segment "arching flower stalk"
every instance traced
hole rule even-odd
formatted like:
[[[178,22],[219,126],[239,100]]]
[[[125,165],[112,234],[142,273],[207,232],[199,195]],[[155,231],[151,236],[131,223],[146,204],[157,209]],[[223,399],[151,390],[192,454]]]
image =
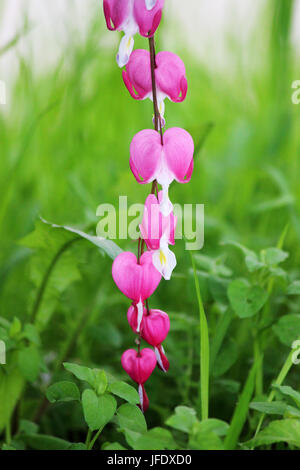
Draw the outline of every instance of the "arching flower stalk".
[[[157,365],[162,371],[167,372],[170,366],[162,344],[167,337],[170,327],[170,319],[164,311],[149,308],[149,299],[159,285],[162,277],[169,280],[176,265],[176,255],[169,249],[169,245],[174,245],[177,219],[173,212],[173,206],[169,199],[169,186],[174,180],[180,183],[189,183],[193,172],[193,163],[194,144],[191,136],[184,129],[172,128],[164,132],[165,123],[164,114],[164,101],[166,97],[175,102],[182,102],[186,97],[188,88],[185,67],[181,59],[171,52],[161,52],[156,55],[155,49],[154,34],[160,23],[164,0],[103,0],[103,6],[108,29],[121,31],[125,33],[120,45],[117,61],[120,67],[126,66],[122,73],[124,82],[131,96],[137,100],[152,99],[154,114],[154,129],[148,129],[138,132],[131,142],[130,151],[130,167],[135,178],[139,184],[152,183],[151,193],[146,199],[143,218],[140,228],[141,235],[138,242],[138,256],[130,252],[123,252],[113,261],[112,276],[119,290],[132,301],[127,314],[129,325],[138,336],[136,340],[138,350],[130,349],[123,353],[121,363],[128,375],[138,384],[141,410],[145,412],[149,405],[149,401],[144,386]],[[149,51],[139,49],[133,52],[133,36],[138,32],[149,40]],[[141,349],[141,340],[146,341],[152,348]],[[160,184],[163,190],[157,189]]]

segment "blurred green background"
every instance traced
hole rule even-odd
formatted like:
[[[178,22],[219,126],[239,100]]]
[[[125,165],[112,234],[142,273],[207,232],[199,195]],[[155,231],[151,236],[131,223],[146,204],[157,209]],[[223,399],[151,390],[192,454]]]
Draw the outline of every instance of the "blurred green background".
[[[54,67],[35,74],[30,61],[18,53],[19,68],[11,93],[9,107],[0,107],[0,317],[10,320],[17,316],[24,324],[30,318],[40,279],[36,273],[48,270],[47,243],[51,254],[51,240],[45,238],[37,269],[33,262],[32,249],[20,245],[19,241],[32,231],[39,215],[53,223],[69,225],[95,233],[97,221],[96,208],[101,203],[117,204],[119,195],[128,195],[128,203],[143,203],[150,188],[137,185],[129,169],[129,146],[134,133],[152,126],[152,105],[150,101],[134,102],[122,84],[121,73],[115,62],[116,37],[106,30],[100,7],[95,14],[84,40],[74,35]],[[188,98],[182,105],[166,102],[167,127],[179,126],[188,130],[201,148],[195,156],[195,168],[191,183],[187,185],[172,184],[170,197],[174,203],[205,203],[205,245],[201,253],[211,259],[219,258],[231,270],[233,278],[245,275],[246,269],[240,254],[221,244],[228,239],[239,242],[256,251],[276,245],[284,229],[289,226],[283,249],[291,254],[285,266],[293,280],[299,275],[300,209],[300,105],[291,104],[292,82],[300,79],[299,52],[290,44],[291,27],[296,5],[292,0],[274,0],[265,3],[247,47],[219,36],[216,41],[228,41],[228,68],[214,70],[197,57],[184,42],[184,31],[176,37],[177,24],[170,25],[166,14],[156,39],[157,51],[169,46],[185,61],[189,86]],[[102,256],[89,243],[81,242],[71,247],[58,263],[52,280],[53,290],[43,301],[39,313],[47,312],[45,322],[39,326],[42,340],[44,374],[28,388],[22,414],[30,416],[49,381],[52,365],[63,352],[70,331],[80,324],[80,332],[67,350],[67,359],[104,368],[125,379],[119,361],[124,349],[133,345],[134,336],[127,324],[126,313],[129,303],[118,291],[111,278],[111,259]],[[151,301],[151,307],[163,309],[170,314],[173,326],[165,346],[171,363],[170,373],[166,376],[156,372],[148,385],[151,407],[148,417],[150,424],[161,424],[177,404],[197,405],[198,370],[199,365],[197,308],[189,256],[182,241],[178,241],[175,248],[178,263],[176,274],[170,283],[162,283]],[[236,320],[229,331],[236,344],[238,353],[233,367],[213,379],[211,399],[212,414],[226,420],[230,419],[239,387],[244,380],[251,362],[252,348],[249,322]],[[207,276],[199,274],[212,338],[217,321],[227,304],[214,298],[207,289]],[[74,412],[66,430],[64,422],[65,409],[48,412],[43,425],[50,432],[55,427],[57,435],[65,436],[70,430],[81,429]],[[274,376],[289,350],[273,338],[266,367],[266,383]],[[277,314],[297,311],[297,301],[292,305],[276,306]],[[131,241],[117,241],[123,249],[136,250],[136,244]],[[136,38],[136,47],[147,47],[146,40]],[[175,35],[171,40],[166,33]]]

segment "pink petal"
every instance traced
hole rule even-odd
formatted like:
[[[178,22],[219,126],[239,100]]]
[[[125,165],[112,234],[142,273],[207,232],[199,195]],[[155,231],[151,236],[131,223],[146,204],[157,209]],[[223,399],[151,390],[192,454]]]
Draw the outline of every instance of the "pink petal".
[[[186,73],[184,63],[177,55],[170,52],[163,51],[157,54],[156,58],[157,68],[155,72],[156,76],[156,80],[158,88],[169,97],[172,101],[176,102],[180,102],[184,100],[186,96],[187,92],[187,82],[185,77]]]
[[[112,268],[112,276],[117,286],[123,294],[137,303],[146,299],[151,296],[158,286],[161,280],[161,276],[152,264],[152,255],[149,251],[143,254],[140,260],[140,264],[138,264],[136,256],[130,252],[123,252],[114,260]]]
[[[193,161],[194,145],[193,140],[189,133],[183,129],[179,128],[171,128],[164,133],[164,151],[168,168],[172,173],[177,181],[181,183],[186,183],[190,181],[193,170]]]
[[[161,344],[160,346],[156,347],[155,348],[155,352],[157,360],[157,364],[160,369],[164,372],[167,372],[169,369],[169,362],[166,356],[163,348]]]
[[[123,71],[123,79],[126,86],[132,97],[139,100],[143,99],[152,92],[151,68],[150,67],[150,55],[148,51],[141,49],[137,49],[131,54],[130,59],[126,67],[126,71]]]
[[[143,184],[151,182],[155,179],[155,173],[160,162],[161,154],[161,146],[159,133],[153,130],[147,129],[136,134],[131,143],[130,150],[130,167],[137,181]]]
[[[157,0],[155,7],[151,11],[147,10],[144,0],[134,0],[134,16],[137,23],[139,27],[139,31],[141,35],[145,37],[149,37],[153,36],[157,29],[160,23],[162,15],[162,11],[164,4],[164,0]]]
[[[139,407],[140,407],[142,412],[145,413],[149,407],[149,401],[144,385],[139,385],[139,391],[140,403]]]
[[[124,352],[121,359],[122,366],[126,372],[132,379],[134,381],[139,384],[144,384],[148,379],[151,375],[156,366],[156,358],[155,354],[152,349],[146,348],[141,350],[139,356],[137,351],[133,349],[130,349]]]
[[[113,30],[120,29],[121,25],[126,19],[129,14],[130,0],[103,0],[103,6],[107,27],[109,30]]]
[[[150,310],[150,314],[145,314],[143,322],[142,333],[142,338],[149,344],[153,346],[158,346],[164,341],[168,334],[170,327],[170,321],[168,315],[164,312],[160,310]]]

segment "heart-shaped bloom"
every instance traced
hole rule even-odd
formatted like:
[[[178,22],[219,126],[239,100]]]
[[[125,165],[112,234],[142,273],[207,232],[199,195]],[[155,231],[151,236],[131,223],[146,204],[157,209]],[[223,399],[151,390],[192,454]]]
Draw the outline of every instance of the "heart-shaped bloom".
[[[132,252],[123,252],[114,260],[112,268],[112,276],[117,286],[124,295],[136,303],[138,310],[138,322],[137,331],[139,332],[143,314],[143,304],[145,300],[151,296],[158,286],[161,279],[161,275],[153,265],[152,260],[152,254],[148,251],[141,256],[139,264],[136,257]]]
[[[141,337],[149,344],[154,347],[158,365],[164,372],[167,372],[169,368],[169,361],[165,355],[164,350],[161,344],[167,336],[170,328],[170,321],[168,316],[164,311],[152,309],[148,312],[145,308],[143,318],[141,325]],[[136,306],[132,305],[129,309],[127,315],[128,321],[133,331],[137,333],[138,313]]]
[[[172,211],[167,217],[163,215],[160,210],[160,204],[162,200],[162,191],[160,191],[157,198],[154,194],[150,194],[146,199],[142,223],[140,227],[141,234],[146,244],[148,249],[152,251],[153,258],[153,263],[156,268],[166,280],[170,280],[172,272],[176,265],[176,258],[173,252],[169,248],[169,244],[174,245],[175,243],[175,233],[177,221],[177,218]]]
[[[175,180],[180,183],[186,183],[190,181],[192,175],[194,163],[193,159],[194,147],[193,139],[188,132],[180,128],[171,128],[166,131],[163,136],[163,145],[161,142],[161,135],[156,131],[147,129],[136,134],[131,143],[130,150],[130,167],[137,181],[142,184],[153,182],[155,179],[162,187],[163,191],[162,200],[160,205],[162,214],[167,217],[171,212],[173,207],[169,200],[168,193],[169,185]]]
[[[166,97],[175,102],[182,102],[186,97],[188,85],[187,84],[185,67],[183,61],[174,53],[163,51],[156,54],[156,67],[155,72],[158,106],[163,122],[164,120],[164,101]],[[151,73],[150,58],[150,54],[148,50],[138,49],[131,54],[129,62],[126,66],[126,70],[123,70],[123,80],[129,92],[134,99],[141,100],[149,98],[153,101]]]
[[[145,412],[149,405],[149,401],[146,393],[144,388],[144,384],[148,379],[152,373],[156,366],[157,361],[155,353],[150,348],[145,348],[138,353],[135,349],[130,349],[124,352],[121,359],[122,366],[126,372],[131,378],[135,382],[139,385],[140,406],[143,412]]]
[[[114,30],[123,31],[125,34],[121,41],[117,58],[118,66],[123,67],[127,63],[133,50],[134,42],[133,36],[138,32],[145,37],[152,37],[156,31],[160,23],[162,15],[162,11],[164,4],[164,0],[103,0],[103,6],[107,27],[110,30]]]

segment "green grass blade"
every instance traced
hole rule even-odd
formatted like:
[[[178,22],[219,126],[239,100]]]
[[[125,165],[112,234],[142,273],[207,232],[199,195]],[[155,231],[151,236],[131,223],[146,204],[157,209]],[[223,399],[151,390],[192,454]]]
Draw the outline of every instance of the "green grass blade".
[[[227,333],[228,329],[233,318],[233,314],[231,309],[227,309],[227,310],[217,323],[216,330],[214,336],[212,340],[210,355],[210,372],[212,372],[214,364]]]
[[[243,428],[246,421],[250,402],[253,394],[255,384],[256,372],[259,362],[255,362],[250,371],[241,395],[232,418],[230,426],[225,440],[224,445],[225,450],[235,450],[238,440]]]
[[[203,305],[199,283],[198,277],[197,276],[195,262],[192,253],[190,253],[192,262],[194,275],[195,285],[199,309],[200,327],[200,388],[201,410],[201,416],[202,420],[208,419],[209,411],[209,338],[207,321]]]

